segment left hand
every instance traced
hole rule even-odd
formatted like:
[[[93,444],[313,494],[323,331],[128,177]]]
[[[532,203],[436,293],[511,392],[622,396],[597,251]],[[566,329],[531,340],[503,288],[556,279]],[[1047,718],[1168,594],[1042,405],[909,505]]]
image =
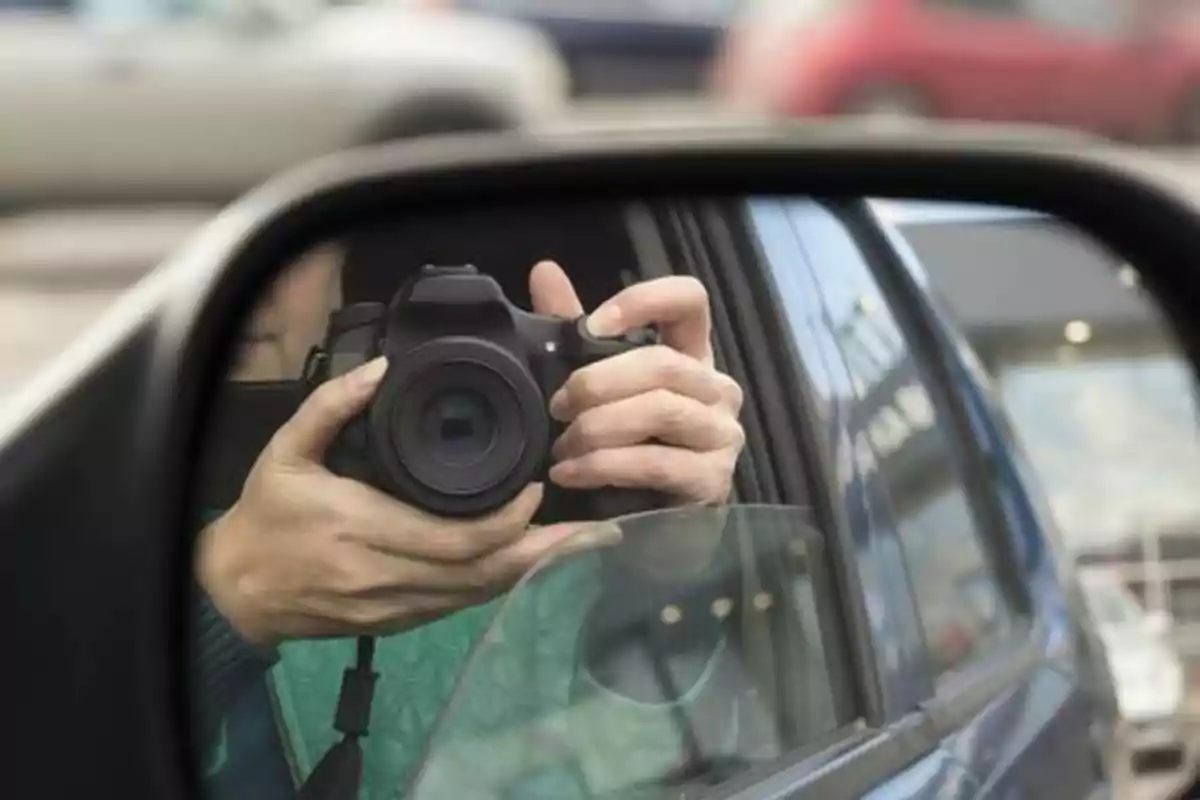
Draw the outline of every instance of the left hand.
[[[680,504],[720,504],[729,498],[735,466],[746,439],[739,418],[744,395],[740,385],[714,368],[709,300],[703,285],[692,277],[672,276],[631,285],[599,306],[587,319],[591,334],[609,338],[641,326],[656,325],[664,344],[641,348],[577,369],[550,401],[551,415],[569,425],[552,447],[556,464],[550,469],[549,479],[564,488],[585,489],[608,487],[656,489],[676,498]],[[557,264],[542,261],[531,271],[530,284],[534,312],[569,318],[585,313],[570,280]]]

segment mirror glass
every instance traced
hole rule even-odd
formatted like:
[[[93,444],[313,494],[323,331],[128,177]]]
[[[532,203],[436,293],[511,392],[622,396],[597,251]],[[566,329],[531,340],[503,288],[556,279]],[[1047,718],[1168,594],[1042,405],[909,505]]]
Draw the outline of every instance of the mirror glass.
[[[1047,602],[1125,629],[1139,626],[1182,661],[1195,649],[1200,589],[1191,560],[1200,505],[1195,376],[1137,268],[1071,224],[1021,209],[910,200],[691,197],[496,207],[372,220],[296,249],[235,334],[194,487],[197,580],[203,590],[193,652],[199,757],[211,797],[277,797],[313,781],[356,782],[370,798],[675,798],[765,776],[872,733],[869,702],[896,713],[960,686],[1046,625]],[[993,725],[1016,731],[1062,700],[1063,676],[1036,668]],[[867,687],[854,669],[853,642],[868,642],[881,684]],[[1088,574],[1083,605],[1062,582],[1073,569]],[[964,778],[947,764],[946,785]]]

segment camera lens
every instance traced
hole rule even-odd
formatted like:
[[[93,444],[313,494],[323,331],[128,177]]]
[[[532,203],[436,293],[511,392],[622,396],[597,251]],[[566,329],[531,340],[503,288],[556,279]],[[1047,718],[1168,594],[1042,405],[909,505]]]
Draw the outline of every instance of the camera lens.
[[[449,389],[434,396],[426,405],[422,413],[422,431],[426,434],[430,456],[448,465],[463,466],[483,460],[495,446],[497,438],[497,416],[495,407],[481,393],[468,389]]]
[[[371,413],[375,461],[397,493],[408,502],[439,514],[464,517],[485,513],[503,505],[539,475],[549,444],[550,425],[544,398],[530,369],[510,352],[484,339],[463,336],[436,338],[396,359],[397,366],[374,398]]]

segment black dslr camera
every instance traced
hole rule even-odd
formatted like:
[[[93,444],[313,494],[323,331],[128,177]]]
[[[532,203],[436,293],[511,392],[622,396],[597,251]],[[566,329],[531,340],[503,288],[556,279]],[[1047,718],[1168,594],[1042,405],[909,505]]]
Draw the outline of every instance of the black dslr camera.
[[[548,399],[579,366],[659,341],[656,332],[645,328],[617,338],[599,339],[588,334],[583,318],[569,320],[527,313],[509,303],[497,281],[470,266],[426,267],[397,291],[389,304],[369,302],[349,306],[331,314],[326,344],[314,350],[305,373],[314,385],[343,374],[380,355],[389,357],[389,369],[367,410],[345,427],[327,455],[327,466],[336,473],[373,485],[405,502],[441,516],[468,517],[485,514],[508,503],[530,482],[543,480],[551,462],[549,448],[563,427],[548,414]],[[656,492],[617,489],[570,493],[548,484],[542,511],[561,518],[603,519],[655,508],[663,504]]]

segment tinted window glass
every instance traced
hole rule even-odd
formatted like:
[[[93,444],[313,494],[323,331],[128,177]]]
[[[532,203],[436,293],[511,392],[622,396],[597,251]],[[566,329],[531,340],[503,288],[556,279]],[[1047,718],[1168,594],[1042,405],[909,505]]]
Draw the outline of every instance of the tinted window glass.
[[[995,573],[963,477],[963,458],[955,440],[955,431],[938,393],[932,390],[926,367],[893,313],[876,277],[842,224],[829,211],[809,202],[791,203],[788,209],[806,258],[794,261],[771,260],[768,266],[787,307],[787,292],[817,291],[823,311],[823,322],[834,334],[839,368],[848,375],[854,400],[844,424],[854,447],[855,479],[883,498],[888,518],[862,520],[876,535],[887,536],[891,528],[900,538],[911,591],[916,601],[926,644],[939,673],[950,670],[997,646],[1011,628],[1012,616]],[[796,280],[797,272],[808,270],[812,278],[803,284]],[[805,336],[812,319],[796,327],[796,336]]]
[[[1020,0],[928,0],[929,4],[937,7],[972,13],[1001,16],[1015,16],[1025,13]]]
[[[1126,15],[1128,7],[1114,0],[1029,0],[1030,14],[1040,23],[1066,33],[1091,36],[1114,37],[1122,33],[1127,22]]]
[[[419,800],[470,797],[550,798],[571,800],[691,797],[817,740],[854,718],[849,709],[837,709],[838,684],[852,675],[823,633],[820,618],[838,615],[825,581],[823,536],[808,524],[808,512],[798,508],[747,505],[713,509],[668,510],[621,521],[621,543],[603,554],[546,561],[503,600],[436,730],[412,790],[404,795]],[[587,611],[557,636],[549,634],[545,620],[569,613],[570,597],[588,597]]]

